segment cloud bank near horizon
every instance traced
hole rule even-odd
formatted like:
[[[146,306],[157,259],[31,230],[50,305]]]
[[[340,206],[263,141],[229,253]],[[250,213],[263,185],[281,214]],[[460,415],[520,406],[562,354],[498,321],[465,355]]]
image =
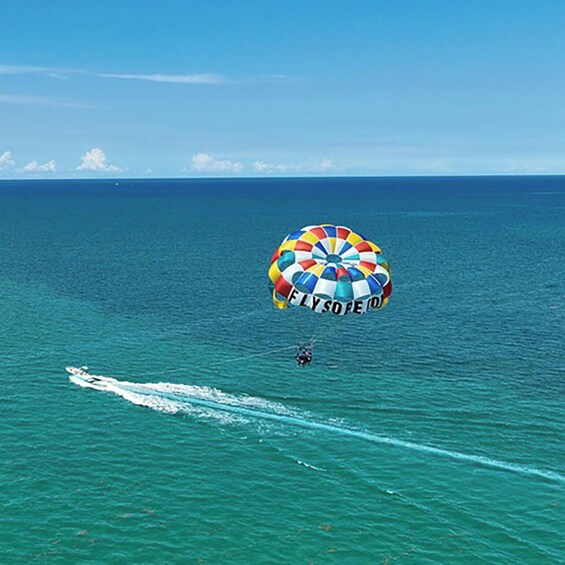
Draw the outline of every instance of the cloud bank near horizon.
[[[246,162],[218,156],[203,152],[199,152],[192,155],[189,166],[180,169],[180,173],[191,173],[199,175],[204,175],[236,176],[246,172],[259,175],[273,175],[322,174],[336,169],[333,161],[327,158],[309,163],[295,164],[267,163],[262,160]],[[0,154],[0,172],[6,173],[11,172],[36,174],[41,173],[70,173],[74,171],[90,173],[123,173],[131,169],[118,166],[110,161],[104,150],[100,147],[93,147],[80,156],[80,163],[72,169],[60,169],[56,160],[51,159],[42,163],[35,159],[28,162],[23,166],[17,167],[12,151],[7,150]],[[142,170],[144,174],[152,174],[154,169],[146,167]]]
[[[243,172],[244,166],[241,162],[233,161],[229,159],[218,159],[207,153],[200,152],[194,155],[191,160],[191,167],[187,169],[181,169],[181,172],[188,172],[193,171],[199,173],[226,173],[237,174]]]
[[[77,171],[99,172],[121,172],[123,169],[109,162],[108,158],[103,150],[99,147],[95,147],[85,153],[81,158],[81,163],[76,168]]]
[[[359,172],[354,172],[343,158],[337,163],[331,158],[309,159],[302,162],[274,162],[256,158],[239,159],[225,155],[218,155],[201,151],[191,155],[187,166],[166,172],[148,161],[139,167],[118,165],[112,161],[101,147],[97,146],[86,151],[78,157],[79,162],[61,166],[58,160],[52,158],[45,160],[33,159],[19,162],[13,151],[0,147],[0,178],[54,178],[55,173],[61,178],[87,178],[122,177],[127,176],[131,178],[202,177],[254,177],[269,176],[273,177],[312,176],[359,176]],[[396,161],[389,161],[383,154],[363,170],[360,176],[451,176],[477,174],[472,172],[460,172],[464,162],[445,159],[419,159],[409,172],[398,172]],[[492,170],[485,174],[509,175],[564,174],[560,171],[565,170],[565,160],[559,158],[519,160],[508,158],[499,162],[493,162]]]
[[[201,152],[192,155],[190,167],[181,169],[181,172],[192,172],[208,174],[220,173],[239,174],[248,171],[259,174],[272,175],[312,174],[328,172],[336,168],[331,159],[324,159],[320,162],[316,162],[311,164],[295,164],[267,163],[261,160],[257,160],[247,164],[240,161],[235,161],[225,158],[221,159],[207,153]]]
[[[57,172],[57,164],[55,160],[51,160],[46,162],[42,164],[38,163],[39,162],[35,160],[33,160],[27,164],[19,171],[24,172],[38,173],[43,172]]]

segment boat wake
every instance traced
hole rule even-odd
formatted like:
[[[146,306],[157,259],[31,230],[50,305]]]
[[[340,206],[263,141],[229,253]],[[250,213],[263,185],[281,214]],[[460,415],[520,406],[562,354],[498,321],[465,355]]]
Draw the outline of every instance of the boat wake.
[[[245,423],[259,420],[277,422],[286,425],[353,438],[376,444],[383,444],[460,461],[467,463],[544,479],[565,484],[565,475],[556,472],[490,458],[485,456],[468,454],[403,440],[330,423],[315,420],[305,413],[291,409],[279,403],[253,396],[229,394],[215,388],[169,383],[138,383],[78,372],[71,373],[70,380],[81,387],[94,389],[115,394],[136,405],[171,414],[178,413],[217,420],[223,423]]]

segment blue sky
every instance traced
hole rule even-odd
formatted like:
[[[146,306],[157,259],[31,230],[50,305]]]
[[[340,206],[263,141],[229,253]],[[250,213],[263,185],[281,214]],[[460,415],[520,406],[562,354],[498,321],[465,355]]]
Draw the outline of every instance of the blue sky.
[[[565,2],[549,0],[288,1],[94,0],[24,0],[17,2],[0,0],[0,178],[357,175],[499,174],[565,173]]]

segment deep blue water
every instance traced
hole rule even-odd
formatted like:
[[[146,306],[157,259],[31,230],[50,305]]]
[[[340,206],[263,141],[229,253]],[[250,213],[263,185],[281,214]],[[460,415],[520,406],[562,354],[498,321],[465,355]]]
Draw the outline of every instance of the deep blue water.
[[[565,470],[564,413],[565,177],[170,180],[0,182],[0,429],[0,504],[0,556],[5,563],[44,560],[107,562],[304,563],[557,563],[565,560],[562,534]],[[266,286],[270,255],[287,233],[304,225],[326,222],[349,226],[374,240],[392,262],[394,289],[388,308],[374,314],[341,318],[273,308]],[[68,381],[64,366],[85,364],[96,374],[114,376],[122,382],[110,393],[80,388]],[[312,335],[316,337],[314,365],[304,371],[294,366],[292,345]]]

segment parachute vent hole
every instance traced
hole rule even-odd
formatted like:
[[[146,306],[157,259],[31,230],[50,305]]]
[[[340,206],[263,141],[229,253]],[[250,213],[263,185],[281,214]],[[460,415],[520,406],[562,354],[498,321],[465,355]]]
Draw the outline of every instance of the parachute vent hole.
[[[325,259],[327,263],[333,263],[337,264],[342,262],[342,258],[340,255],[336,254],[328,254]]]

